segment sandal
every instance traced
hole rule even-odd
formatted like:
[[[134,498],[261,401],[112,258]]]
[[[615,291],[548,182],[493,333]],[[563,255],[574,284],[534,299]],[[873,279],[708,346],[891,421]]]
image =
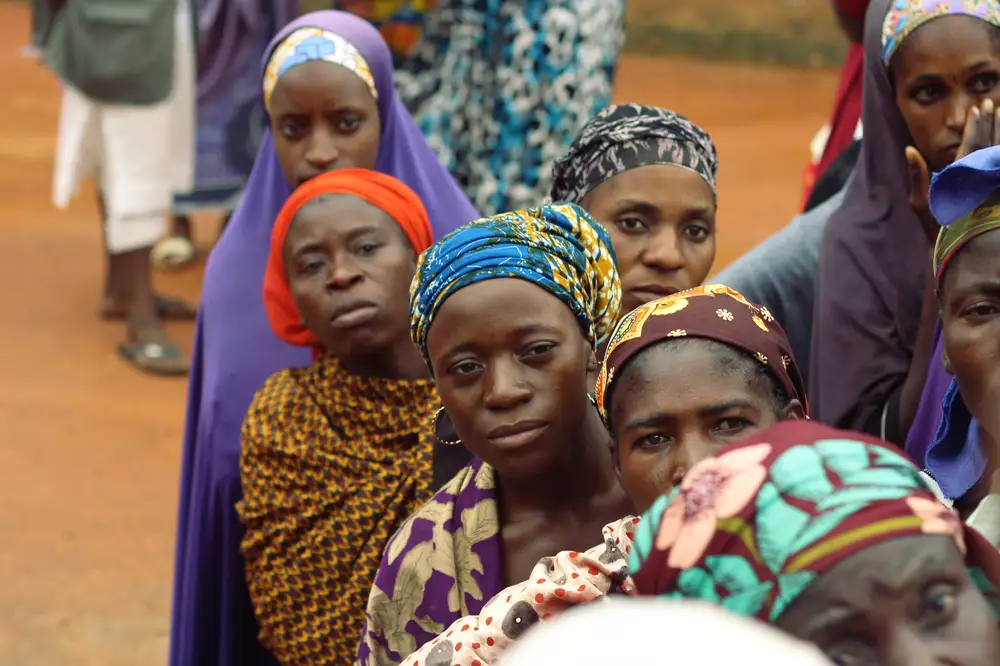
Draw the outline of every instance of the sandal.
[[[167,345],[151,343],[127,342],[119,344],[118,351],[119,355],[139,371],[160,376],[186,376],[190,369],[190,358],[173,344]]]
[[[197,258],[197,251],[192,241],[188,238],[181,236],[170,236],[159,241],[153,248],[150,256],[153,267],[163,271],[178,271],[194,263]]]
[[[194,321],[197,316],[197,307],[181,299],[158,295],[154,298],[158,317],[165,321]],[[126,309],[113,302],[109,304],[105,300],[99,310],[99,317],[104,320],[110,321],[124,320],[127,313]]]

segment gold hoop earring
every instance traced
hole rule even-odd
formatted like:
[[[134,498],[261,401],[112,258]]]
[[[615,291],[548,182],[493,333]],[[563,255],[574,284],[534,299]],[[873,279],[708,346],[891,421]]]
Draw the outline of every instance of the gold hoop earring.
[[[437,435],[438,427],[439,426],[441,417],[445,414],[445,407],[441,406],[437,412],[435,418],[435,437],[440,444],[448,446],[453,446],[462,445],[461,439],[451,440],[446,440]]]

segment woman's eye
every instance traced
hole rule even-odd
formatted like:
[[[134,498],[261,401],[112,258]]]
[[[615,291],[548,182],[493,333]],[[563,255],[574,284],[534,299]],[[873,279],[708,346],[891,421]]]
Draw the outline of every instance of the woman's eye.
[[[627,233],[638,233],[645,230],[645,224],[639,218],[631,217],[627,217],[623,218],[620,218],[616,223],[619,229]]]
[[[305,126],[303,123],[292,121],[285,121],[280,126],[280,130],[283,137],[289,140],[296,140],[302,137],[305,132]]]
[[[661,433],[652,433],[641,438],[636,444],[636,448],[660,448],[670,443],[670,438]]]
[[[973,77],[969,81],[968,87],[971,92],[978,95],[983,95],[991,91],[996,85],[998,81],[998,75],[993,72],[984,72]]]
[[[702,225],[689,225],[684,228],[684,235],[693,240],[700,241],[705,240],[710,234],[709,229]]]
[[[303,275],[311,275],[316,273],[323,268],[323,261],[317,259],[305,260],[299,264],[299,272]]]
[[[853,653],[845,651],[835,651],[831,652],[828,652],[827,655],[831,662],[836,666],[859,666],[862,662],[859,656]]]
[[[986,317],[997,314],[998,310],[994,304],[986,302],[979,302],[981,303],[976,303],[966,308],[964,314],[971,317]]]
[[[533,345],[527,349],[524,355],[527,356],[537,356],[545,354],[551,351],[555,348],[555,343],[544,342],[542,343],[538,343]]]
[[[450,373],[458,375],[469,375],[474,373],[479,369],[479,365],[471,361],[463,361],[453,365],[450,369]]]
[[[338,127],[342,133],[351,133],[357,130],[361,124],[361,118],[357,116],[345,116],[339,119]]]
[[[357,250],[357,254],[361,256],[368,256],[374,254],[381,246],[377,243],[371,242],[367,242],[369,243],[364,243],[358,246]]]
[[[953,586],[935,586],[926,592],[921,603],[921,618],[927,622],[934,623],[945,621],[953,616],[957,607],[957,593]]]
[[[752,425],[749,421],[743,418],[731,417],[719,420],[714,427],[715,431],[726,435],[736,434],[744,430]]]
[[[911,91],[911,98],[921,104],[931,104],[937,101],[943,97],[945,92],[943,86],[932,84],[928,84],[916,88]]]

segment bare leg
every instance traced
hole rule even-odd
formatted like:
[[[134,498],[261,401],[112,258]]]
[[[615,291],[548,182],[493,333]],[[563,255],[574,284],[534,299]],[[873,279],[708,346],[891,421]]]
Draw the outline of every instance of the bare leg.
[[[107,235],[106,208],[103,197],[99,195],[99,207],[101,215],[106,265],[105,293],[102,302],[102,314],[107,315],[107,306],[119,308],[121,318],[125,318],[127,342],[120,346],[119,352],[138,369],[155,374],[170,375],[184,375],[189,369],[190,361],[170,339],[163,323],[164,306],[172,301],[157,296],[153,288],[150,247],[114,254],[108,250]]]
[[[185,375],[191,362],[176,346],[167,333],[157,307],[157,299],[152,284],[150,255],[151,247],[110,255],[110,266],[125,286],[124,296],[128,305],[126,316],[127,342],[121,346],[120,351],[138,369],[156,374]]]
[[[178,215],[173,218],[173,224],[171,234],[173,237],[184,238],[188,240],[192,240],[191,231],[191,225],[190,218],[184,215]]]
[[[126,319],[128,315],[131,276],[123,263],[117,260],[107,251],[106,224],[107,213],[103,196],[99,193],[98,198],[99,211],[102,222],[102,239],[104,248],[106,271],[104,292],[99,309],[100,316],[105,319]],[[197,312],[196,306],[179,299],[156,295],[154,291],[153,296],[158,317],[169,320],[188,321],[195,319]],[[149,248],[146,252],[148,261]]]

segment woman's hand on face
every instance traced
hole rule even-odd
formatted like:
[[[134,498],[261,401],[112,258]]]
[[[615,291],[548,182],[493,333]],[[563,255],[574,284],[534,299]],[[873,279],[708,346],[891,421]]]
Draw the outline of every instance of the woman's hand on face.
[[[915,147],[909,146],[904,150],[909,169],[910,186],[909,195],[909,205],[919,220],[923,233],[932,246],[936,241],[938,233],[940,227],[930,210],[929,203],[929,195],[930,177],[928,167],[923,157]]]
[[[979,107],[973,106],[969,109],[961,143],[956,154],[956,159],[960,159],[976,151],[996,145],[1000,145],[1000,111],[991,99],[985,99]],[[925,159],[915,147],[909,146],[904,150],[909,169],[910,183],[909,204],[920,220],[923,231],[931,245],[935,244],[940,227],[930,211],[929,200],[930,173]]]
[[[979,107],[974,106],[969,109],[962,140],[957,153],[956,160],[960,159],[978,150],[1000,144],[1000,109],[997,109],[992,99],[985,99]]]

